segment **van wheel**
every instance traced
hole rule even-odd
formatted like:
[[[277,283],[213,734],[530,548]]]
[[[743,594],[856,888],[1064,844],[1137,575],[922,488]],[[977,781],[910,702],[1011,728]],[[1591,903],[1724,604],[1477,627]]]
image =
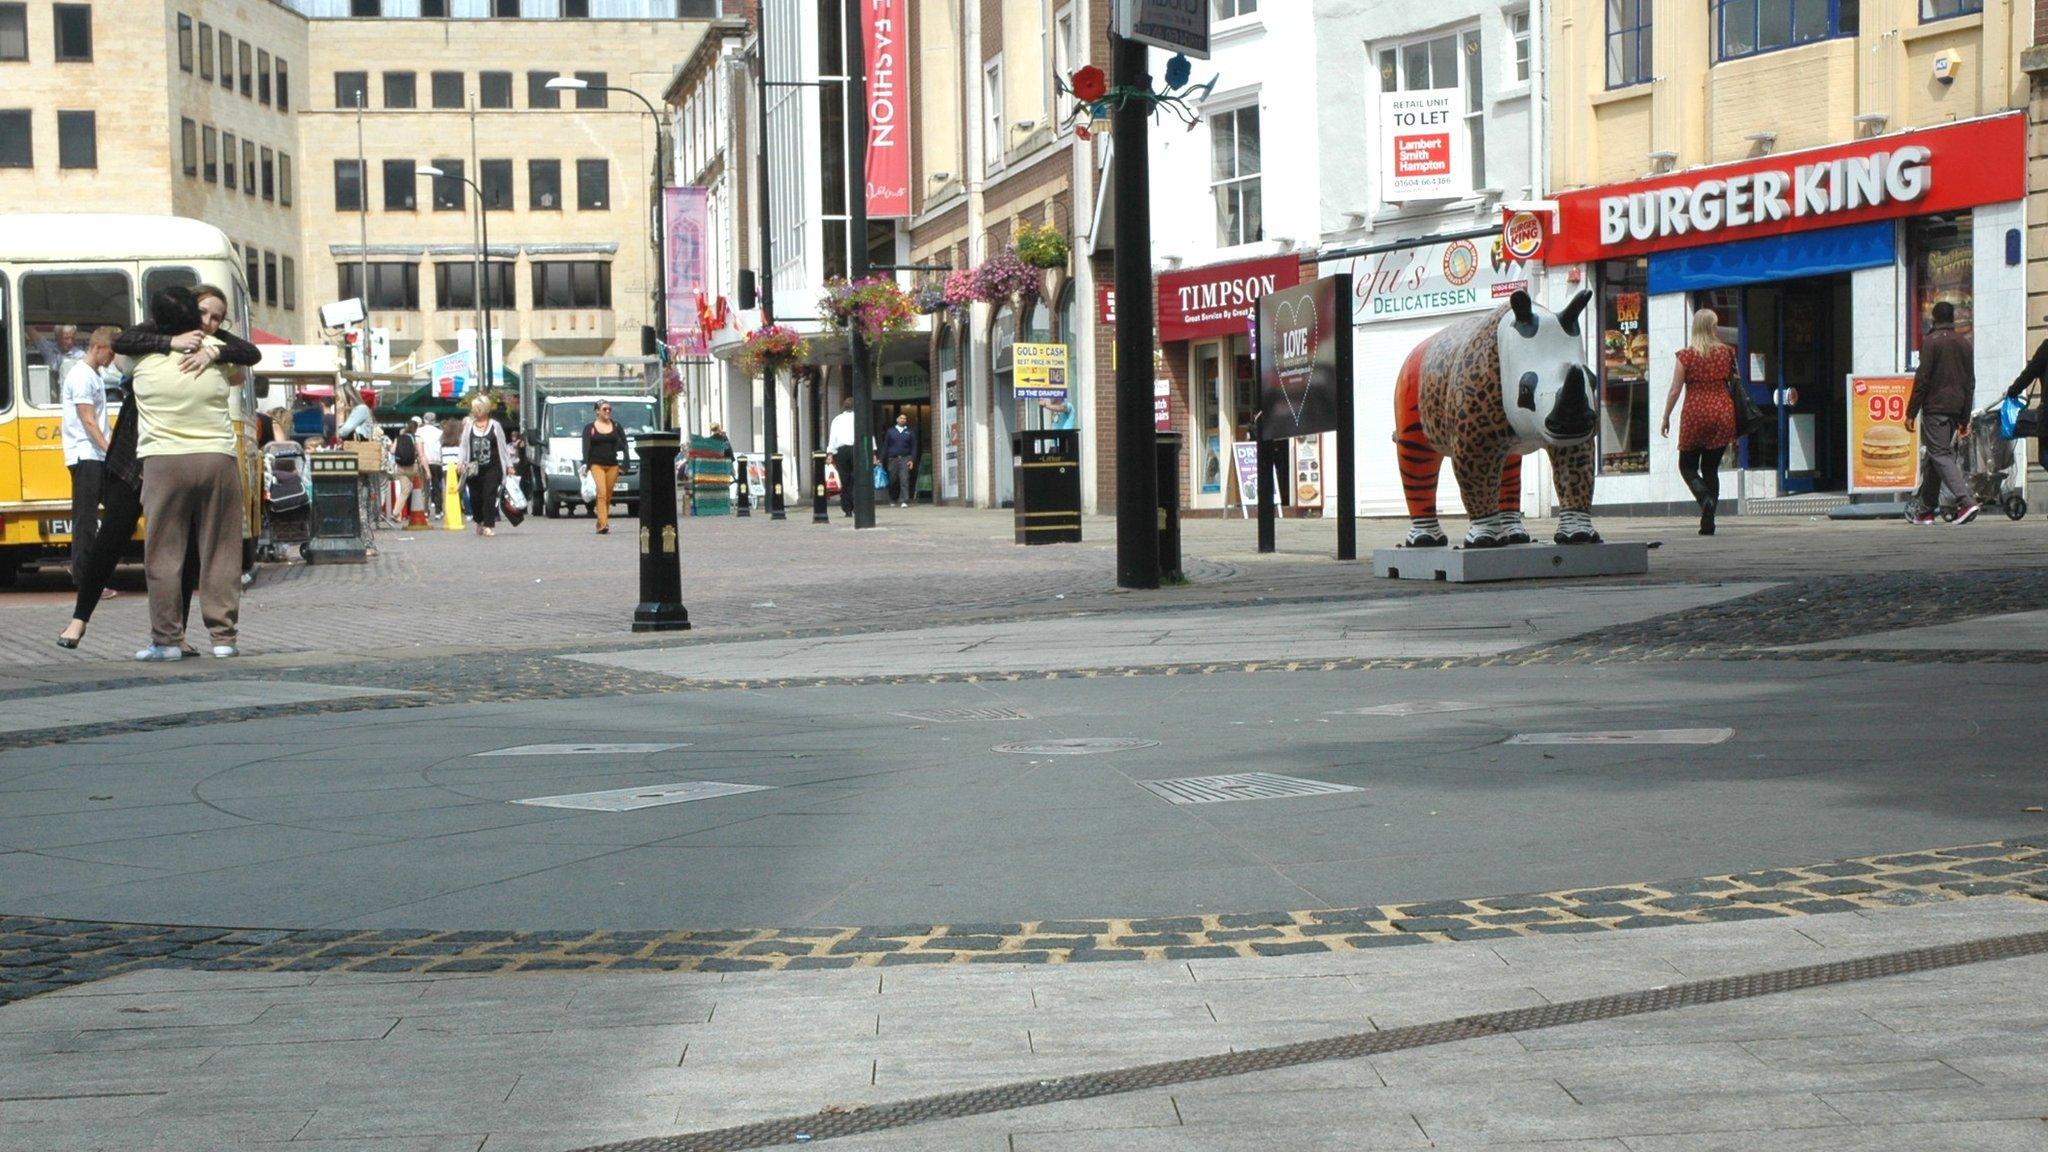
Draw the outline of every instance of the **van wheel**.
[[[0,588],[10,588],[16,585],[20,572],[19,564],[10,557],[0,558]]]
[[[543,514],[545,518],[550,519],[560,518],[561,514],[561,507],[558,501],[548,500],[543,503]]]

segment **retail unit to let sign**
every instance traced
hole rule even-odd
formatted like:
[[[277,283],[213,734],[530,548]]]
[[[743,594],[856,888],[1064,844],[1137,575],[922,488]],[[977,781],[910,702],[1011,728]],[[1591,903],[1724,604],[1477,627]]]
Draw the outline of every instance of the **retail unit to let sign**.
[[[1021,342],[1013,345],[1014,393],[1018,399],[1064,400],[1068,393],[1068,350],[1065,344]]]
[[[865,179],[867,214],[870,219],[904,218],[910,216],[910,145],[905,65],[908,0],[861,0],[865,52],[868,135]]]
[[[1917,484],[1917,437],[1905,427],[1906,413],[1914,378],[1908,375],[1851,376],[1847,380],[1850,492],[1888,492],[1912,489]]]
[[[1380,112],[1382,199],[1391,203],[1422,199],[1457,198],[1472,191],[1463,92],[1455,87],[1387,92],[1382,94]]]
[[[1210,0],[1116,0],[1114,31],[1121,36],[1197,59],[1208,59],[1210,54]]]

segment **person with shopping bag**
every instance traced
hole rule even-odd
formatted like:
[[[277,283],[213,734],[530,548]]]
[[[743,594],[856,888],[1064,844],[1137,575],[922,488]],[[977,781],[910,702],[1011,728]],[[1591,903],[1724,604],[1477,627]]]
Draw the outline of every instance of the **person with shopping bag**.
[[[2048,381],[2048,339],[2044,339],[2007,390],[2008,399],[2021,401],[2023,406],[2029,391],[2034,384]],[[2036,461],[2048,466],[2048,420],[2042,419],[2044,405],[2037,405],[2030,410],[2022,409],[2010,439],[2023,439],[2030,433],[2041,440],[2041,447],[2037,451]]]

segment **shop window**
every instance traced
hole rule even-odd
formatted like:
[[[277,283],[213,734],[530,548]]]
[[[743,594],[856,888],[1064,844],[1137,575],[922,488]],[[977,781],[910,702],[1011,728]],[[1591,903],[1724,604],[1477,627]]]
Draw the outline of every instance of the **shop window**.
[[[1600,419],[1598,428],[1600,473],[1607,474],[1637,474],[1649,471],[1649,446],[1652,399],[1649,384],[1649,349],[1647,331],[1647,260],[1639,258],[1604,262],[1600,265],[1601,379]]]
[[[341,300],[362,296],[371,310],[417,311],[419,306],[418,285],[418,264],[406,262],[368,263],[368,292],[363,287],[364,264],[346,263],[337,266]]]
[[[60,62],[73,61],[89,61],[93,59],[92,7],[85,4],[53,4],[52,9],[55,40],[55,59]]]
[[[0,109],[0,168],[28,168],[33,166],[32,131],[31,112],[26,109]]]
[[[178,13],[176,18],[178,59],[180,70],[190,73],[194,71],[194,22],[190,14]]]
[[[1380,50],[1379,75],[1382,92],[1456,88],[1464,93],[1464,113],[1472,187],[1485,186],[1484,112],[1483,69],[1480,54],[1481,41],[1477,29],[1449,33]]]
[[[1261,138],[1258,106],[1253,105],[1210,115],[1212,163],[1211,191],[1214,201],[1217,246],[1226,247],[1256,242],[1263,238],[1261,191]]]
[[[1973,322],[1972,215],[1968,211],[1910,219],[1905,225],[1908,262],[1908,295],[1910,310],[1906,325],[1908,364],[1916,364],[1922,338],[1932,324],[1932,310],[1936,302],[1946,300],[1955,306],[1957,330],[1968,332]]]
[[[388,160],[382,162],[383,192],[383,206],[386,211],[412,211],[416,208],[417,163],[412,159]]]
[[[357,160],[335,160],[334,165],[334,198],[336,211],[360,211],[364,206],[362,165]]]
[[[487,71],[479,74],[479,106],[486,109],[509,109],[513,107],[513,82],[512,73],[500,71]]]
[[[1920,0],[1920,16],[1923,23],[1936,21],[1963,15],[1982,13],[1983,9],[1983,0]]]
[[[1607,0],[1606,55],[1606,83],[1608,88],[1620,88],[1648,82],[1654,76],[1651,67],[1653,39],[1652,0]]]
[[[1854,36],[1859,28],[1859,0],[1711,0],[1716,61],[1735,59],[1839,36]],[[1648,0],[1637,0],[1647,8]]]
[[[0,3],[0,61],[23,61],[28,59],[28,38],[26,20],[26,5],[21,3]]]
[[[532,307],[536,309],[606,309],[611,307],[611,282],[609,261],[539,261],[532,264]]]
[[[431,97],[433,107],[437,109],[461,109],[464,104],[463,73],[458,71],[436,71],[431,74]]]

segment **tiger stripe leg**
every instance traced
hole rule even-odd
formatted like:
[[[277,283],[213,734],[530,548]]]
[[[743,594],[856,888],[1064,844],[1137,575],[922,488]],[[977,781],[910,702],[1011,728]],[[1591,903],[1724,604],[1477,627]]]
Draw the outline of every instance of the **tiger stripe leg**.
[[[1438,518],[1437,487],[1444,456],[1428,442],[1420,412],[1420,371],[1422,350],[1419,345],[1406,359],[1398,375],[1394,392],[1396,454],[1412,526],[1403,547],[1447,547],[1449,543]]]

